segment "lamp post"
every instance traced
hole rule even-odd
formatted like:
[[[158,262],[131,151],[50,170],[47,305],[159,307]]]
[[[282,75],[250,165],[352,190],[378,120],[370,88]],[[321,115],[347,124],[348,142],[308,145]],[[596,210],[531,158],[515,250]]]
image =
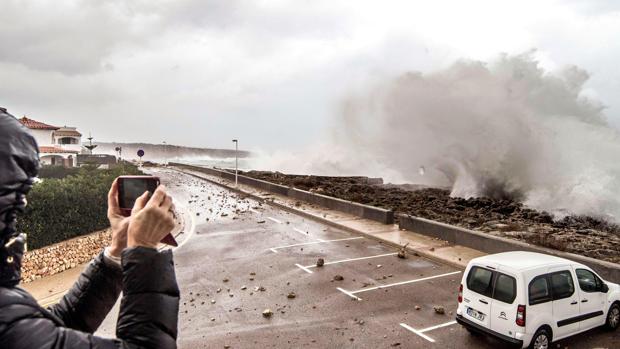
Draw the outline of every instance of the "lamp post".
[[[167,166],[167,145],[166,141],[161,142],[163,143],[164,147],[164,161],[163,163],[164,167]]]
[[[235,185],[237,188],[238,184],[238,141],[237,139],[233,139],[232,142],[235,143]]]

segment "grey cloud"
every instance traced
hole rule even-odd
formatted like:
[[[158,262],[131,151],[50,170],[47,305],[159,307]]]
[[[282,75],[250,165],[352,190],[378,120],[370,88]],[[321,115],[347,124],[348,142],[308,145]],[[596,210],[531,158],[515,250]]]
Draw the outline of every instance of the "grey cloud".
[[[193,0],[160,2],[119,0],[93,1],[80,0],[73,2],[38,2],[32,3],[15,0],[4,1],[0,13],[0,62],[21,64],[33,70],[60,72],[69,75],[90,74],[102,71],[109,71],[113,64],[106,59],[123,49],[131,51],[154,42],[165,33],[177,30],[214,30],[224,37],[228,36],[249,44],[260,44],[269,49],[287,37],[297,37],[312,36],[329,37],[344,30],[343,23],[335,14],[320,10],[313,11],[302,7],[284,7],[276,8],[260,7],[255,2],[238,0],[226,1],[203,1]]]
[[[70,75],[98,72],[103,66],[102,61],[123,41],[132,40],[131,19],[116,2],[91,2],[83,1],[70,5],[63,2],[27,2],[10,0],[4,2],[0,14],[0,42],[2,46],[0,53],[0,61],[21,64],[33,70],[54,71]]]

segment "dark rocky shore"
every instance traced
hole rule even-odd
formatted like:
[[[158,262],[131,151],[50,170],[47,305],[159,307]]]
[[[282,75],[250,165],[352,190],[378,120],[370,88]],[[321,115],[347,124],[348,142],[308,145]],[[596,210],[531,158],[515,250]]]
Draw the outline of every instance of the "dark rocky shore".
[[[336,177],[289,175],[276,172],[250,171],[242,174],[252,177],[280,184],[352,201],[393,210],[398,213],[404,213],[455,225],[500,236],[516,239],[543,246],[617,263],[620,263],[620,226],[594,217],[578,216],[568,216],[561,219],[556,219],[548,213],[527,208],[522,203],[510,200],[497,200],[489,198],[471,198],[467,199],[450,197],[449,189],[425,188],[414,186],[401,186],[378,184],[374,181],[365,177]]]

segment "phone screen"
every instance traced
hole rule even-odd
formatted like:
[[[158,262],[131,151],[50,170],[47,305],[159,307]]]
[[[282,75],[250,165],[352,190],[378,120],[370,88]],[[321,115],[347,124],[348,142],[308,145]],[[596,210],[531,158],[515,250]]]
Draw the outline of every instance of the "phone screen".
[[[133,207],[136,200],[139,197],[146,191],[148,191],[152,194],[156,189],[158,185],[158,181],[154,178],[153,179],[145,178],[124,178],[121,186],[121,190],[119,199],[119,203],[122,208],[127,208],[129,209]]]

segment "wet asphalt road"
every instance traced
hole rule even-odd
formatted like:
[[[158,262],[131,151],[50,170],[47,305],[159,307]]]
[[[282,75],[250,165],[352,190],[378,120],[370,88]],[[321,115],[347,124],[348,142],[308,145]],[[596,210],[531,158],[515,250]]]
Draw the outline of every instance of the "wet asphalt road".
[[[169,170],[153,169],[177,201],[188,209],[194,218],[194,232],[175,252],[177,278],[182,292],[179,321],[179,348],[359,348],[504,348],[504,343],[488,338],[472,336],[458,325],[453,324],[457,292],[462,274],[457,269],[417,256],[400,259],[390,253],[396,252],[392,247],[317,223],[240,196],[196,178]],[[614,347],[620,340],[620,331],[610,334],[599,329],[559,343],[560,348]],[[404,328],[401,323],[419,330],[446,325],[423,333],[435,343]],[[318,258],[325,258],[326,265],[321,268],[312,267]],[[347,292],[365,290],[355,294],[361,301],[355,300],[337,288]],[[436,314],[433,306],[444,306],[445,314]],[[274,314],[268,319],[261,314],[267,308]],[[398,284],[384,289],[372,289],[378,285]],[[340,282],[333,279],[336,275],[344,277]],[[428,277],[436,277],[423,281],[409,282]],[[296,298],[286,297],[291,292],[295,292]],[[309,267],[306,272],[297,265]]]

